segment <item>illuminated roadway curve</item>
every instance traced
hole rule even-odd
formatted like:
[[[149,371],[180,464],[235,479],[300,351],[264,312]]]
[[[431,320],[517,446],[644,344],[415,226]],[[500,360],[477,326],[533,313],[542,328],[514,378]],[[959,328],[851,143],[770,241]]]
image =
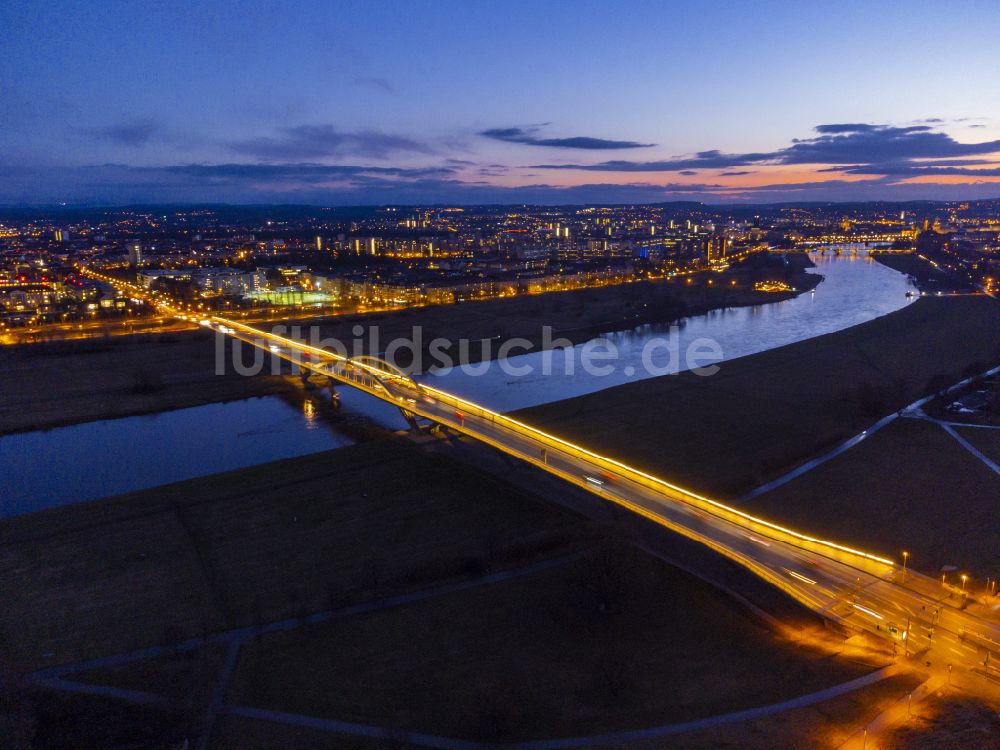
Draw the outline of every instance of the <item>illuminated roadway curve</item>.
[[[990,654],[1000,657],[1000,608],[997,597],[973,597],[955,587],[899,567],[894,561],[771,523],[689,491],[436,388],[420,384],[396,368],[371,357],[350,358],[216,316],[203,325],[299,365],[304,370],[353,386],[400,408],[405,414],[421,417],[485,443],[708,546],[744,566],[820,615],[896,642],[899,648],[939,669],[951,666],[996,671]]]

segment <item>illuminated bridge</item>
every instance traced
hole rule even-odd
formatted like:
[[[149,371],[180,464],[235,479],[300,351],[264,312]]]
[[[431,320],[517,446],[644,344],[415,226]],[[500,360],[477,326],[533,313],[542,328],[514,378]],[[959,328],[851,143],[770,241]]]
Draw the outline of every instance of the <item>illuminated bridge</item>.
[[[418,382],[402,371],[374,357],[347,357],[217,316],[203,323],[214,330],[252,345],[299,366],[304,375],[315,374],[356,388],[398,407],[412,424],[420,417],[482,442],[698,542],[739,563],[821,616],[896,642],[899,648],[939,667],[952,664],[995,671],[988,654],[1000,654],[1000,617],[994,596],[981,600],[962,590],[900,567],[894,561],[764,520],[692,492],[439,389]]]

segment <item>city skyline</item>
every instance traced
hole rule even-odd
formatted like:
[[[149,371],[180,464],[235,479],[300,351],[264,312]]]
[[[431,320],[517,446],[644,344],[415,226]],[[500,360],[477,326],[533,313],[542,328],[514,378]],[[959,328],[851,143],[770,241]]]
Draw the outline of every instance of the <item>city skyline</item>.
[[[0,118],[0,200],[1,204],[202,202],[342,204],[495,203],[622,203],[691,200],[713,203],[994,198],[1000,195],[1000,97],[991,86],[988,39],[1000,23],[985,3],[965,3],[940,17],[927,2],[838,7],[838,13],[774,2],[748,9],[635,2],[613,14],[594,5],[538,7],[514,2],[501,14],[486,6],[302,3],[291,9],[219,6],[146,8],[113,3],[81,12],[71,4],[12,2],[0,11],[4,28],[4,111]]]

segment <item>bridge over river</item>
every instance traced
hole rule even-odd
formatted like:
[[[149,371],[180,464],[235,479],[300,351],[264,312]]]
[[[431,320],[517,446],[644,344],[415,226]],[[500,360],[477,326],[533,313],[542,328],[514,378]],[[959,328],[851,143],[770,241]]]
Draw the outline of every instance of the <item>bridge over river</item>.
[[[397,368],[373,357],[348,357],[224,318],[214,317],[202,323],[220,333],[245,342],[295,364],[305,376],[321,376],[333,386],[346,384],[396,406],[415,427],[421,418],[488,445],[700,543],[739,563],[821,616],[896,643],[898,647],[939,669],[954,665],[996,674],[990,654],[1000,654],[1000,617],[997,609],[969,593],[907,569],[905,564],[759,518],[683,488],[440,389],[418,382]]]

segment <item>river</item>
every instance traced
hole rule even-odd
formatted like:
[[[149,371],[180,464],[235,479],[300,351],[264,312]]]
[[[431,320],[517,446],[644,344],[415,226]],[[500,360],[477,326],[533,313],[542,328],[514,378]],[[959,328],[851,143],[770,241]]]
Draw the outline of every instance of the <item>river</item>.
[[[291,406],[278,396],[197,407],[153,415],[101,421],[42,431],[0,437],[0,517],[139,489],[347,445],[353,441],[316,418],[307,400],[305,410]],[[913,288],[905,276],[871,260],[867,253],[813,254],[815,270],[826,278],[814,291],[789,300],[758,306],[720,310],[686,319],[677,326],[648,326],[606,334],[600,351],[616,348],[617,356],[599,360],[600,375],[583,367],[584,343],[564,352],[537,352],[511,357],[505,368],[495,361],[423,378],[428,382],[502,412],[580,395],[655,374],[647,366],[678,369],[689,346],[711,341],[721,360],[740,357],[849,327],[900,309],[916,298],[906,296]],[[405,428],[405,424],[392,406],[346,387],[340,390],[345,413],[360,413],[390,428]],[[510,374],[523,368],[533,371],[525,376]]]
[[[905,276],[871,259],[866,252],[835,254],[811,253],[816,268],[811,270],[825,277],[815,290],[784,301],[748,307],[722,309],[685,319],[677,326],[647,325],[635,329],[604,334],[618,355],[599,365],[611,370],[606,374],[589,374],[582,364],[584,344],[574,347],[572,356],[556,351],[536,352],[510,358],[510,366],[531,368],[532,374],[513,377],[494,361],[481,374],[456,368],[444,376],[426,378],[427,382],[500,411],[509,411],[580,395],[651,376],[643,362],[643,349],[651,351],[651,364],[667,370],[671,349],[680,354],[682,366],[685,352],[699,340],[716,344],[723,360],[745,356],[853,326],[900,309],[916,299],[906,295],[916,290]],[[689,368],[677,365],[675,356],[672,371]],[[651,350],[651,341],[659,345]]]
[[[277,396],[217,404],[213,404],[148,415],[92,422],[54,429],[0,437],[0,464],[5,472],[0,481],[0,517],[116,494],[347,445],[353,441],[329,429],[310,408],[300,411]]]

